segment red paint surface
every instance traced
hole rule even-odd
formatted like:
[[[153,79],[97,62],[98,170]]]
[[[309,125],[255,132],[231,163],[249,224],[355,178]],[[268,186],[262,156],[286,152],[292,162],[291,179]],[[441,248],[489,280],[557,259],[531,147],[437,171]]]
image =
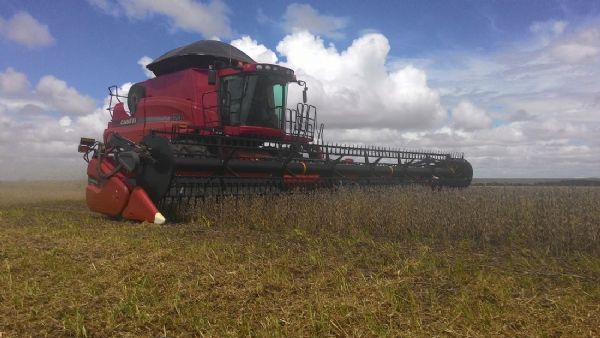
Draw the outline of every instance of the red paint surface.
[[[92,158],[89,163],[87,170],[88,177],[92,179],[86,188],[86,202],[90,210],[105,214],[113,217],[120,215],[122,211],[125,207],[129,198],[129,194],[130,190],[127,185],[125,176],[120,172],[108,179],[102,178],[102,175],[110,172],[115,167],[110,159],[106,159],[100,162],[97,158]]]
[[[122,216],[127,219],[141,221],[154,222],[155,216],[159,211],[158,210],[145,191],[140,187],[135,187],[132,192],[130,196],[129,201],[122,213]]]
[[[145,89],[145,97],[140,99],[135,114],[129,115],[125,110],[124,105],[120,103],[115,106],[113,112],[113,119],[109,122],[104,134],[104,142],[108,140],[109,135],[116,132],[138,144],[150,130],[165,131],[171,132],[174,126],[187,126],[201,128],[217,128],[222,126],[218,108],[217,85],[208,85],[207,70],[191,68],[149,79],[140,83]],[[284,138],[284,133],[281,129],[252,126],[223,126],[226,135],[239,136],[261,136],[269,138]],[[240,69],[223,69],[218,71],[219,77],[240,73]],[[135,118],[135,123],[126,120],[130,118]],[[185,132],[185,128],[181,128],[179,132]],[[188,132],[196,132],[191,127]],[[303,138],[296,141],[309,141]],[[244,71],[252,71],[252,69],[244,69]]]
[[[107,180],[100,186],[93,184],[89,184],[86,188],[86,201],[90,210],[108,215],[113,217],[120,215],[122,210],[124,209],[129,197],[129,190],[125,184],[115,176],[114,176]]]

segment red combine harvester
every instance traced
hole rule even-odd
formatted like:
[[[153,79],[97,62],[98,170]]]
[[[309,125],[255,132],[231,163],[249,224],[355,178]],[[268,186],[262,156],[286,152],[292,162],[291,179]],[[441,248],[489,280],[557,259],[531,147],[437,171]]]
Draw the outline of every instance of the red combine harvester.
[[[409,151],[377,147],[324,144],[323,139],[323,125],[317,126],[317,107],[307,104],[307,87],[304,81],[297,80],[293,70],[277,65],[258,63],[233,46],[217,41],[199,41],[166,53],[147,66],[157,77],[133,85],[126,96],[120,94],[116,86],[110,87],[111,101],[108,109],[112,118],[103,134],[103,142],[82,137],[79,148],[88,164],[87,204],[92,211],[127,219],[160,223],[179,206],[210,196],[257,194],[275,194],[288,191],[338,187],[344,185],[360,186],[422,184],[438,187],[466,187],[470,185],[473,172],[470,163],[463,158],[463,154],[434,151]],[[303,101],[290,108],[286,102],[289,85],[300,85],[303,89]]]

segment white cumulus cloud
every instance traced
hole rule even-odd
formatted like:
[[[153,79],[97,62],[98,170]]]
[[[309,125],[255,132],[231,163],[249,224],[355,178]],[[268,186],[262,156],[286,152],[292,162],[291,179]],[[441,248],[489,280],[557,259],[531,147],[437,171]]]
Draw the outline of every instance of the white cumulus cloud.
[[[9,67],[4,72],[0,72],[0,103],[10,110],[16,112],[33,115],[47,111],[51,111],[58,112],[69,115],[83,115],[88,114],[96,108],[96,103],[91,97],[79,93],[75,88],[68,86],[66,82],[51,75],[46,75],[40,79],[34,89],[30,89],[30,83],[26,75]]]
[[[117,16],[124,15],[130,18],[141,19],[151,19],[158,15],[167,18],[173,28],[189,32],[199,33],[206,37],[226,37],[231,36],[232,32],[229,16],[230,11],[226,4],[220,0],[212,0],[208,2],[204,2],[192,0],[172,0],[168,1],[158,0],[87,0],[93,5],[111,15]]]
[[[452,110],[452,118],[456,127],[460,129],[469,130],[486,129],[492,127],[493,120],[486,111],[476,106],[471,102],[467,100],[464,100],[459,103],[457,107]]]
[[[462,60],[466,60],[464,69],[456,65],[449,69],[424,70],[405,61],[390,64],[388,40],[382,34],[365,34],[354,40],[347,49],[341,50],[308,32],[296,32],[285,37],[277,46],[280,63],[296,70],[297,77],[308,81],[310,102],[318,107],[319,121],[326,121],[325,140],[331,142],[371,144],[412,149],[440,149],[465,153],[467,159],[473,163],[476,177],[581,177],[600,176],[600,157],[595,149],[600,148],[600,121],[597,113],[600,81],[592,59],[575,58],[576,63],[566,65],[553,54],[552,48],[574,41],[584,45],[594,46],[594,27],[586,27],[566,32],[566,23],[555,22],[547,27],[549,39],[545,44],[503,50],[487,56],[459,55]],[[537,39],[539,33],[532,29],[531,38]],[[427,74],[433,74],[434,80],[430,85]],[[451,116],[447,119],[445,107],[450,108]],[[554,163],[548,167],[542,163]],[[545,60],[539,57],[546,54]]]
[[[254,60],[259,63],[268,63],[272,64],[277,63],[278,59],[276,54],[265,46],[259,43],[255,40],[248,36],[244,36],[242,37],[231,41],[231,45],[243,51]]]
[[[4,91],[0,92],[0,157],[0,180],[39,179],[83,179],[85,175],[85,164],[77,150],[77,145],[81,136],[100,139],[110,117],[109,113],[104,109],[108,104],[108,97],[104,101],[102,107],[96,106],[95,102],[79,92],[64,81],[53,76],[49,75],[41,78],[34,90],[29,90],[17,97],[9,95]],[[131,84],[125,84],[119,92],[126,92]],[[63,101],[62,97],[73,100],[71,104]],[[24,113],[25,109],[32,112]]]
[[[79,115],[84,115],[88,114],[94,110],[96,106],[94,100],[88,96],[80,94],[77,90],[72,87],[69,87],[66,82],[51,75],[46,75],[40,79],[36,87],[35,94],[37,97],[54,109],[68,114]]]
[[[332,38],[340,38],[344,36],[342,31],[348,24],[348,18],[325,15],[321,14],[311,6],[308,4],[303,4],[293,3],[288,6],[284,15],[284,20],[283,24],[285,29],[288,33],[293,33],[299,31],[309,31],[315,34],[321,35]]]
[[[0,73],[0,92],[4,95],[20,95],[25,94],[28,90],[30,85],[28,80],[25,74],[16,71],[12,68],[8,67],[5,71]]]
[[[438,126],[444,122],[447,115],[440,103],[438,93],[427,85],[427,77],[424,71],[413,66],[409,65],[396,69],[390,69],[386,63],[390,47],[387,38],[381,34],[375,33],[366,34],[354,40],[346,50],[338,51],[333,44],[326,46],[322,39],[304,30],[287,36],[277,45],[277,50],[286,60],[283,64],[295,70],[298,78],[306,80],[309,86],[310,101],[319,107],[319,118],[332,128],[388,127],[398,129],[419,129]]]
[[[484,55],[475,53],[445,54],[435,56],[427,70],[433,80],[431,86],[443,88],[442,103],[447,107],[454,107],[449,126],[451,132],[445,134],[429,130],[419,135],[418,140],[423,145],[457,147],[466,153],[468,159],[474,162],[476,176],[484,177],[600,177],[600,154],[597,150],[600,145],[600,120],[598,100],[600,87],[599,56],[594,53],[600,44],[598,24],[580,24],[551,20],[541,24],[532,24],[529,36],[524,37],[524,42]],[[451,66],[434,67],[438,59],[448,61]],[[469,106],[476,101],[478,106]]]
[[[153,72],[145,67],[153,61],[153,59],[147,56],[142,56],[138,61],[137,63],[142,67],[142,70],[147,78],[154,78],[155,76]]]
[[[20,11],[10,18],[4,18],[0,17],[0,36],[30,48],[44,47],[49,46],[55,43],[55,40],[49,31],[48,26],[41,23],[34,18],[29,13],[22,11]]]

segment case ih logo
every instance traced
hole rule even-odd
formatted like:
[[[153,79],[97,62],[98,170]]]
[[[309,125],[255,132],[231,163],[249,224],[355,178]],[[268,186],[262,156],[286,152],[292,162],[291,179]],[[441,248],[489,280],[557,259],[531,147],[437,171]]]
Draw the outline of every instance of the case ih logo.
[[[179,121],[183,120],[183,117],[179,114],[175,114],[173,115],[157,116],[142,118],[130,117],[132,118],[123,119],[118,121],[118,126],[125,126],[135,124],[139,122],[141,123],[145,122],[149,123],[156,122]]]
[[[124,119],[119,121],[119,125],[126,125],[135,124],[137,120],[136,118],[130,118],[128,119]]]

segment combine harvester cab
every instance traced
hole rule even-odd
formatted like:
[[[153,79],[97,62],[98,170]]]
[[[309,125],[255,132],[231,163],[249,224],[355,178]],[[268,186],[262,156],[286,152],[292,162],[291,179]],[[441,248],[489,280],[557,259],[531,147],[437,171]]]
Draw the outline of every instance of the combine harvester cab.
[[[317,125],[317,108],[307,103],[307,88],[305,82],[297,80],[293,70],[276,65],[257,63],[236,47],[217,41],[199,41],[166,53],[147,66],[157,77],[133,85],[125,96],[120,94],[116,86],[110,87],[111,102],[108,109],[112,118],[104,132],[102,141],[82,138],[79,148],[88,164],[87,204],[92,211],[115,217],[157,223],[165,222],[164,213],[175,216],[180,206],[211,196],[258,194],[275,194],[287,191],[338,187],[346,184],[363,186],[417,184],[462,188],[470,185],[473,173],[471,166],[462,154],[436,151],[410,151],[381,147],[333,145],[323,143],[323,125]],[[287,105],[288,88],[293,85],[302,86],[303,102]]]

